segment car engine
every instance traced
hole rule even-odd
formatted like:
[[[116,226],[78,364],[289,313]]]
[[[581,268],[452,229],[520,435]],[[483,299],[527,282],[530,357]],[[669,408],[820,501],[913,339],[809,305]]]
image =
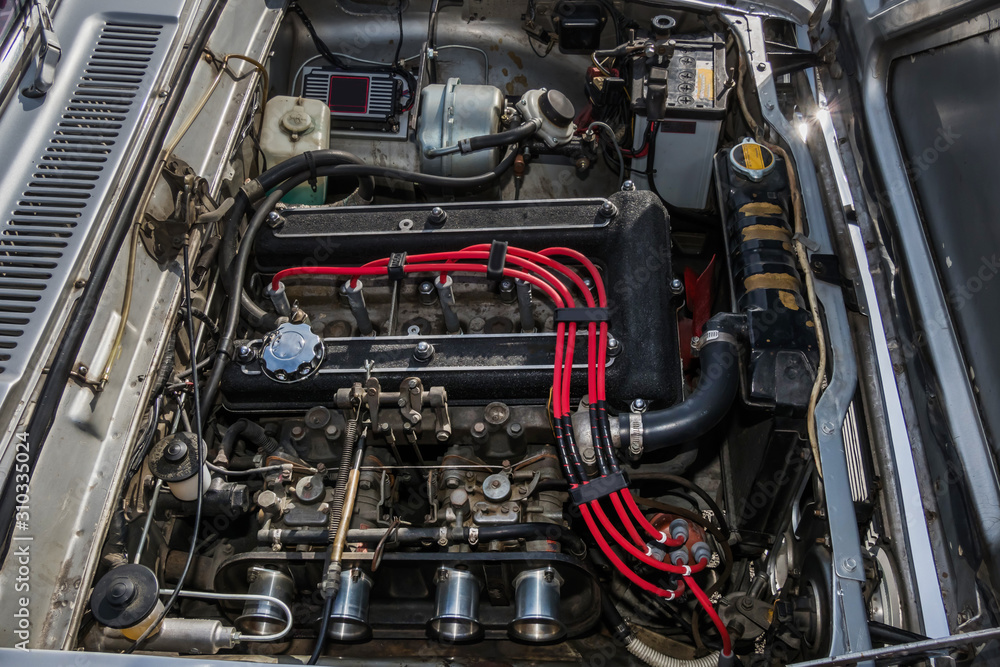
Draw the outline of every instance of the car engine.
[[[827,655],[831,550],[813,414],[829,370],[823,321],[814,284],[824,267],[808,260],[797,168],[775,133],[767,131],[738,30],[716,13],[613,1],[323,3],[293,2],[280,22],[233,159],[239,166],[221,192],[208,192],[194,167],[169,160],[138,232],[137,247],[183,275],[186,287],[175,320],[165,324],[166,346],[139,434],[126,451],[125,470],[76,642],[84,651],[272,657],[295,662],[399,660],[399,664],[765,665]],[[870,476],[863,406],[853,404],[845,438],[856,448],[866,559],[857,565],[873,620],[894,621],[890,560],[882,549],[879,498]],[[807,87],[800,67],[777,74],[779,103],[794,116]],[[768,23],[767,44],[794,44],[790,23]]]

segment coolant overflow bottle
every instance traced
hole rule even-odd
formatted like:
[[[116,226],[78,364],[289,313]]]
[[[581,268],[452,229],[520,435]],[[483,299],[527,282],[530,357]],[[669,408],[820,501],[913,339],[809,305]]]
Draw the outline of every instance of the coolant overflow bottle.
[[[269,100],[265,108],[260,142],[262,151],[269,167],[306,152],[328,149],[330,137],[330,110],[322,101],[299,97],[277,96]],[[321,177],[317,179],[315,191],[309,182],[299,184],[281,200],[289,204],[320,205],[325,202],[327,177]]]

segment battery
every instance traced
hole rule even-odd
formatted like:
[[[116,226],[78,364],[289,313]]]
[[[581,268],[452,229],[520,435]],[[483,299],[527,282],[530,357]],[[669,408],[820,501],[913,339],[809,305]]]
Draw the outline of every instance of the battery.
[[[648,146],[646,157],[632,159],[633,179],[640,185],[649,183],[648,155],[652,155],[652,185],[664,200],[677,208],[704,209],[707,205],[712,173],[712,159],[716,151],[730,91],[725,64],[725,39],[721,33],[707,33],[702,35],[678,36],[669,41],[672,54],[666,64],[650,63],[643,57],[637,58],[633,65],[632,97],[636,115],[633,150],[640,153]],[[656,134],[648,132],[652,122]]]

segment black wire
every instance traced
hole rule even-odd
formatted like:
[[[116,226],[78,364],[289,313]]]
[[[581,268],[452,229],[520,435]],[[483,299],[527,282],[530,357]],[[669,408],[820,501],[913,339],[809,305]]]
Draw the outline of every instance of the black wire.
[[[402,12],[404,0],[399,0],[397,7],[397,19],[399,31],[399,36],[393,62],[393,66],[397,66],[400,60],[401,51],[403,43],[404,34]]]
[[[203,311],[196,308],[188,312],[188,308],[186,306],[182,306],[180,310],[181,314],[186,315],[192,315],[197,319],[204,323],[209,330],[213,337],[218,337],[220,333],[218,324],[208,315]]]
[[[266,157],[260,144],[259,138],[255,129],[251,127],[248,133],[248,135],[253,143],[261,163],[260,168],[260,172],[267,171],[268,167]]]
[[[148,627],[138,639],[125,650],[125,654],[130,654],[146,640],[155,628],[159,628],[163,620],[176,602],[183,587],[191,567],[198,544],[198,537],[203,505],[203,497],[204,467],[202,459],[202,450],[203,434],[198,383],[194,381],[193,386],[193,402],[195,417],[194,424],[197,437],[194,461],[197,471],[197,494],[193,533],[184,567],[177,581],[173,592],[156,621]],[[189,248],[185,245],[183,249],[183,276],[186,304],[192,304]],[[193,308],[186,309],[188,331],[191,348],[193,352],[196,345],[194,322],[191,312]]]
[[[316,664],[322,652],[325,641],[330,616],[332,613],[333,604],[335,597],[332,595],[326,598],[323,608],[319,634],[312,654],[307,664],[312,665]]]
[[[400,36],[395,55],[394,62],[388,65],[375,65],[367,64],[360,69],[367,72],[375,71],[380,72],[387,72],[398,75],[404,78],[409,86],[409,98],[405,106],[399,105],[396,111],[400,113],[407,111],[413,106],[418,85],[415,77],[404,67],[398,65],[403,36],[402,11],[402,4],[404,0],[400,0],[397,9],[397,14],[400,32]],[[316,49],[320,55],[332,65],[338,69],[346,71],[358,71],[359,68],[336,56],[318,34],[311,21],[296,1],[288,7],[298,16],[310,35]]]
[[[334,55],[334,54],[318,34],[311,21],[297,2],[293,2],[289,5],[289,9],[297,15],[308,32],[318,53],[324,57],[330,64],[339,69],[350,69],[346,62]]]
[[[677,475],[663,474],[655,472],[646,472],[638,471],[631,474],[629,478],[638,483],[645,481],[656,481],[681,487],[695,494],[704,501],[706,505],[713,513],[720,528],[727,536],[731,534],[731,530],[720,507],[707,491],[700,486],[685,478]]]
[[[548,56],[551,51],[551,41],[546,44],[546,51],[540,54],[536,49],[534,45],[536,38],[541,44],[541,40],[531,33],[526,32],[528,38],[528,42],[529,46],[533,52],[539,59],[543,59]]]
[[[149,450],[154,440],[161,412],[161,408],[163,399],[162,395],[158,395],[154,400],[151,409],[150,419],[142,435],[139,439],[139,444],[130,460],[125,476],[125,486],[138,471],[141,468],[142,462]]]

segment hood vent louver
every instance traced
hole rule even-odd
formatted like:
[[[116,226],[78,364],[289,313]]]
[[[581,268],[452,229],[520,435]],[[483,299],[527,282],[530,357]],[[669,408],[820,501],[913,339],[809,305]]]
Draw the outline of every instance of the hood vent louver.
[[[89,242],[104,209],[105,198],[115,187],[116,174],[125,160],[153,82],[159,72],[174,26],[116,21],[92,19],[82,26],[77,44],[83,45],[89,31],[90,56],[79,59],[77,68],[62,68],[42,107],[26,114],[52,127],[49,136],[33,133],[29,136],[41,139],[40,152],[31,164],[14,165],[5,173],[4,195],[0,194],[0,207],[7,208],[0,229],[0,400],[26,370],[51,316],[65,297],[83,249]],[[30,119],[0,118],[0,132],[11,126],[25,128]],[[18,186],[18,173],[28,177]]]

